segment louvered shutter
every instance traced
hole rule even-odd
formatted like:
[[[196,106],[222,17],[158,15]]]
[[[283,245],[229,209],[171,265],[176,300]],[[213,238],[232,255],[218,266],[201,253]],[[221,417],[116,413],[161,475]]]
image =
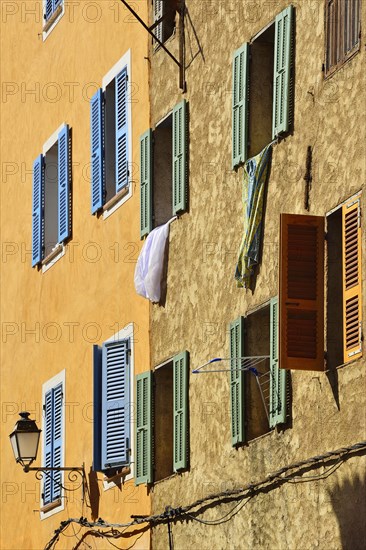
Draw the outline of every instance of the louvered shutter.
[[[95,345],[93,347],[93,471],[102,471],[101,462],[101,433],[102,411],[102,350],[99,346]]]
[[[292,88],[293,84],[292,80],[293,35],[293,7],[291,5],[276,16],[275,27],[274,75],[273,92],[272,138],[274,139],[280,134],[289,130],[290,122],[290,110],[293,92]]]
[[[94,95],[91,100],[91,210],[92,214],[102,207],[104,202],[104,133],[103,100],[103,93],[100,88]]]
[[[53,13],[54,9],[54,0],[46,0],[45,13],[46,18],[45,16],[46,21],[50,18]]]
[[[44,167],[43,156],[41,155],[34,161],[33,170],[33,195],[32,218],[32,268],[42,260],[43,254],[44,224],[43,214],[44,204]]]
[[[164,4],[163,0],[154,0],[154,22],[158,21],[163,15],[163,8],[164,8],[163,4]],[[163,22],[161,22],[155,27],[154,32],[153,30],[155,36],[161,41],[159,42],[163,42]],[[156,47],[160,46],[159,45],[156,41]]]
[[[127,68],[124,68],[117,76],[115,80],[115,107],[116,129],[116,193],[117,193],[128,185],[128,121],[127,98],[127,83],[128,79],[127,74]]]
[[[151,483],[153,479],[152,448],[152,396],[153,386],[152,371],[136,375],[136,467],[136,485],[147,483]]]
[[[60,5],[61,5],[64,0],[54,0],[55,2],[55,9]]]
[[[130,418],[129,409],[130,405],[129,394],[129,339],[116,342],[103,344],[102,351],[103,372],[102,377],[102,433],[101,437],[102,441],[101,464],[103,470],[129,464],[130,424]]]
[[[281,219],[280,252],[280,292],[279,301],[280,323],[280,368],[290,369],[324,371],[324,217],[282,214]]]
[[[286,421],[286,370],[279,368],[278,359],[279,337],[278,323],[279,319],[278,310],[278,297],[276,297],[271,299],[270,306],[270,406],[269,423],[271,428]]]
[[[173,110],[172,146],[173,162],[173,213],[174,215],[187,209],[187,126],[187,107],[186,100],[184,100],[176,105]]]
[[[140,234],[141,238],[148,234],[152,229],[152,169],[153,165],[152,158],[152,130],[150,129],[140,137]]]
[[[52,389],[45,394],[44,417],[44,458],[43,462],[45,467],[49,468],[53,466],[52,444],[53,440],[53,404]],[[43,504],[46,505],[52,502],[52,476],[50,474],[44,476],[43,485]]]
[[[53,467],[58,468],[62,466],[62,402],[63,398],[62,383],[53,389]],[[53,472],[52,475],[53,478],[52,483],[52,501],[53,501],[61,497],[61,490],[62,476],[61,472]]]
[[[359,198],[345,204],[342,208],[343,260],[343,308],[344,330],[344,363],[362,356],[362,303],[361,285],[362,281],[361,268],[361,223],[360,200]]]
[[[230,356],[231,360],[230,364],[231,368],[230,375],[231,414],[231,422],[232,444],[234,446],[244,442],[245,438],[244,400],[244,370],[239,370],[242,364],[241,360],[235,358],[244,357],[244,319],[241,317],[230,324]]]
[[[245,43],[242,47],[235,51],[233,55],[233,70],[232,121],[232,166],[233,168],[239,164],[245,162],[247,158],[248,132],[248,115],[249,83],[249,44]]]
[[[177,471],[188,467],[188,441],[189,437],[188,428],[188,354],[186,351],[173,358],[173,369],[174,391],[173,405],[174,409],[174,470]]]
[[[70,166],[69,161],[70,157],[69,152],[69,128],[66,124],[58,135],[58,242],[60,243],[69,237],[70,233],[70,183],[69,179],[70,173]]]

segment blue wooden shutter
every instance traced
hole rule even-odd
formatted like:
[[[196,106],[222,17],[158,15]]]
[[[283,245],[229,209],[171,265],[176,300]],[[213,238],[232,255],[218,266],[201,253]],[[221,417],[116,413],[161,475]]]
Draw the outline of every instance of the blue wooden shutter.
[[[46,0],[46,4],[45,11],[46,21],[50,18],[53,13],[54,9],[54,0]]]
[[[188,354],[186,351],[173,358],[173,367],[174,371],[173,375],[174,387],[173,405],[174,417],[174,450],[173,454],[174,458],[174,470],[177,471],[188,467],[188,441],[189,437],[188,430]]]
[[[91,212],[94,213],[103,206],[104,198],[104,147],[103,106],[103,94],[100,88],[91,99]]]
[[[32,218],[32,268],[42,260],[43,254],[43,250],[44,222],[43,218],[44,200],[44,167],[43,156],[41,155],[34,161],[33,170],[33,195]]]
[[[102,350],[99,346],[95,345],[93,347],[93,471],[102,471],[101,462],[101,432],[102,410]]]
[[[53,428],[52,424],[53,414],[53,406],[52,389],[46,393],[45,398],[45,405],[44,416],[45,420],[44,425],[44,457],[43,462],[46,468],[52,467],[53,462],[52,457]],[[44,476],[43,487],[43,504],[46,505],[52,502],[52,478],[51,474],[46,475]]]
[[[70,173],[69,136],[69,129],[68,125],[65,125],[58,135],[58,242],[60,243],[69,237],[70,233],[70,183],[69,179]]]
[[[276,297],[271,299],[270,306],[270,402],[269,423],[271,428],[286,421],[286,370],[279,368],[279,356],[278,352],[279,344],[279,330],[278,325],[279,321],[278,306],[278,297]]]
[[[174,215],[187,209],[187,126],[187,107],[186,100],[184,100],[176,105],[173,110],[172,146],[173,164],[173,213]]]
[[[128,120],[127,97],[127,83],[128,81],[127,68],[124,68],[117,76],[115,80],[115,108],[116,130],[116,193],[128,185],[128,178],[129,174],[128,167]]]
[[[60,5],[61,5],[64,0],[54,0],[55,2],[55,9]]]
[[[118,342],[108,343],[103,344],[102,353],[103,370],[102,381],[102,454],[101,461],[102,469],[107,469],[129,464],[130,426],[130,393],[129,389],[130,385],[129,366],[129,340],[125,339]]]
[[[239,164],[245,162],[247,158],[248,134],[248,110],[249,88],[249,44],[246,43],[233,53],[233,79],[232,123],[232,166],[233,168]]]
[[[150,129],[140,137],[140,236],[141,238],[148,234],[152,229],[152,171],[153,167],[152,158],[152,130]]]
[[[136,375],[136,466],[136,485],[147,483],[151,483],[153,479],[152,439],[152,399],[153,383],[152,372],[150,371]]]
[[[292,82],[293,32],[293,7],[291,5],[276,16],[275,27],[274,75],[273,92],[272,138],[274,139],[280,134],[289,130],[290,120],[290,109],[292,98]]]
[[[231,401],[231,421],[232,443],[233,446],[244,442],[245,438],[244,402],[244,370],[237,370],[242,366],[242,361],[234,358],[244,357],[244,319],[241,317],[230,324],[230,350],[231,366],[230,379]]]
[[[62,402],[63,398],[62,383],[53,389],[53,462],[52,467],[58,468],[62,466]],[[61,486],[62,481],[61,472],[53,472],[52,495],[52,501],[53,501],[61,497]]]

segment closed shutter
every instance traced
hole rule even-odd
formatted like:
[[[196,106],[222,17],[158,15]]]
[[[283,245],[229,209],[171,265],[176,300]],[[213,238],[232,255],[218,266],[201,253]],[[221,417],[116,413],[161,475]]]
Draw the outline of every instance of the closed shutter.
[[[289,130],[290,122],[290,108],[292,108],[293,82],[292,83],[293,43],[293,7],[291,5],[276,16],[275,25],[275,42],[274,65],[273,102],[273,115],[272,138],[274,139],[280,134]]]
[[[53,417],[53,408],[52,389],[45,394],[44,415],[44,465],[48,468],[52,467],[53,463],[52,447]],[[52,502],[52,475],[50,474],[44,476],[43,487],[43,504],[46,505]]]
[[[245,43],[242,47],[235,51],[233,55],[233,85],[232,118],[232,168],[247,160],[248,132],[248,111],[249,89],[249,44]]]
[[[95,345],[93,347],[93,471],[102,471],[101,460],[101,433],[102,411],[102,350],[99,346]]]
[[[287,373],[285,369],[280,369],[278,361],[279,336],[278,323],[279,319],[278,310],[278,297],[276,297],[271,299],[270,306],[270,406],[269,423],[271,428],[286,421],[286,377]]]
[[[343,308],[344,330],[344,363],[362,356],[362,347],[361,343],[362,333],[362,303],[361,284],[362,280],[361,273],[361,223],[360,198],[356,199],[342,206],[343,260]]]
[[[188,352],[183,352],[173,358],[174,399],[173,397],[174,414],[174,470],[177,471],[188,467],[188,441],[189,437],[188,428]]]
[[[127,98],[127,85],[128,79],[127,72],[127,68],[124,68],[117,76],[115,80],[115,107],[116,129],[116,194],[118,192],[128,185],[128,121]]]
[[[69,161],[70,157],[69,152],[69,128],[66,124],[58,136],[58,242],[60,243],[69,237],[70,233],[70,183],[69,179],[70,173],[70,166]]]
[[[58,468],[62,467],[62,408],[63,396],[62,383],[47,392],[45,398],[45,409],[44,413],[45,417],[44,444],[44,463],[46,468]],[[43,503],[46,505],[62,497],[61,496],[62,472],[50,472],[44,476],[43,491]]]
[[[43,212],[44,206],[44,167],[43,156],[41,155],[34,161],[33,170],[33,195],[32,218],[32,268],[42,260],[43,254],[44,226]]]
[[[91,99],[91,210],[92,214],[102,207],[104,202],[104,147],[103,104],[103,94],[100,88]]]
[[[324,218],[312,216],[281,214],[280,254],[280,294],[279,299],[280,327],[280,368],[290,369],[324,371]]]
[[[130,424],[130,417],[129,410],[130,404],[129,393],[129,339],[116,342],[103,344],[102,353],[103,370],[102,381],[102,433],[101,437],[102,441],[101,465],[103,470],[129,464]]]
[[[172,146],[173,160],[173,213],[174,215],[187,209],[187,126],[187,107],[186,100],[184,100],[176,105],[173,110]]]
[[[50,18],[53,13],[54,9],[54,1],[56,0],[46,0],[45,13],[45,17],[46,21]]]
[[[231,360],[230,383],[231,407],[231,422],[232,446],[245,442],[244,396],[244,371],[240,369],[242,364],[241,360],[235,358],[244,357],[244,319],[241,317],[230,324],[230,356]]]
[[[163,4],[164,4],[163,0],[154,0],[154,22],[158,21],[163,15]],[[163,42],[163,26],[164,22],[161,22],[156,26],[154,30],[154,35],[161,41],[159,42]],[[157,48],[159,45],[157,42],[155,44]]]
[[[151,483],[153,479],[152,448],[152,393],[153,389],[152,384],[152,371],[136,375],[136,466],[136,485],[147,483]]]
[[[152,158],[152,130],[148,129],[140,138],[140,236],[141,238],[148,234],[152,229],[152,169],[153,165]]]

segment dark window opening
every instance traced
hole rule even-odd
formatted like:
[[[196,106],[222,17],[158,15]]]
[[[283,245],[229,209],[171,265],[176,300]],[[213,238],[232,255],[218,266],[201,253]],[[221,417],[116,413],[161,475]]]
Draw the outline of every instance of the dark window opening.
[[[154,481],[158,481],[167,477],[174,473],[173,466],[173,361],[156,369],[154,375],[155,384],[154,385]]]
[[[154,169],[153,202],[153,226],[156,227],[165,223],[172,217],[172,113],[166,119],[157,126],[153,134],[153,147]]]
[[[113,79],[111,83],[106,87],[105,94],[105,192],[104,203],[106,203],[116,195],[116,175],[115,134],[116,130],[115,111],[116,108],[115,103],[115,79]]]
[[[45,189],[44,226],[44,240],[45,244],[44,257],[48,256],[58,242],[58,221],[59,217],[58,212],[58,140],[46,153],[44,157],[45,167]]]

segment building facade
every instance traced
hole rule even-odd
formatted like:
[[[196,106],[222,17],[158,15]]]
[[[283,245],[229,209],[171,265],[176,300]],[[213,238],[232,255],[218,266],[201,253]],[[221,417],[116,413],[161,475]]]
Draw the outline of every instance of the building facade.
[[[134,269],[141,245],[139,231],[139,136],[149,124],[148,68],[148,37],[120,2],[68,2],[62,0],[1,3],[2,146],[1,228],[2,236],[2,355],[1,364],[2,442],[1,479],[2,483],[1,548],[44,548],[65,520],[84,517],[90,524],[102,518],[105,527],[70,523],[49,547],[73,548],[84,545],[99,548],[109,547],[108,535],[119,547],[150,548],[150,532],[145,528],[113,529],[109,525],[131,523],[131,515],[150,515],[150,497],[145,486],[135,486],[136,468],[134,406],[135,376],[149,365],[148,303],[134,292]],[[15,461],[7,438],[22,411],[28,411],[42,431],[37,460],[31,466],[84,468],[85,484],[78,475],[68,477],[69,471],[54,471],[36,479],[34,472],[25,473]],[[147,19],[147,2],[137,1],[135,7],[141,17]]]

